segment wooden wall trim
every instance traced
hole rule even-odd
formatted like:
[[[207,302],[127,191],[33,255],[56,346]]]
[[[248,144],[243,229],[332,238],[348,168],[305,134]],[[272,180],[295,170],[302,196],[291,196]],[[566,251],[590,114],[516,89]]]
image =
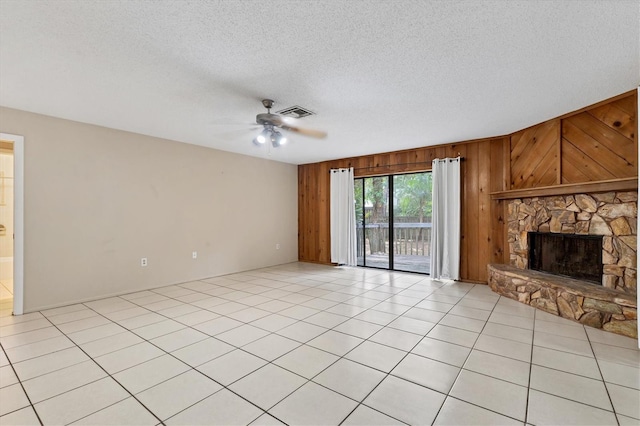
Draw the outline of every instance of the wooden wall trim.
[[[362,163],[362,159],[369,159],[368,164],[360,167],[374,167],[377,160],[384,160],[391,156],[406,158],[405,163],[418,163],[422,162],[422,171],[426,171],[431,170],[430,164],[432,159],[438,156],[432,158],[423,156],[418,153],[419,151],[439,149],[441,154],[446,152],[446,156],[453,157],[460,155],[464,156],[462,149],[464,145],[497,140],[509,137],[509,135],[498,136],[454,142],[443,144],[378,153],[332,160],[321,162],[330,164],[331,168],[336,168],[335,164],[345,164],[353,162],[358,163]],[[390,174],[386,171],[382,171],[368,176],[372,176]],[[395,164],[387,161],[384,166],[381,163],[380,167],[389,167]],[[303,166],[321,163],[306,163],[298,166]]]
[[[566,195],[589,192],[632,191],[638,189],[638,176],[631,178],[625,178],[574,184],[565,184],[542,187],[493,192],[490,194],[493,200],[500,200],[560,195]]]

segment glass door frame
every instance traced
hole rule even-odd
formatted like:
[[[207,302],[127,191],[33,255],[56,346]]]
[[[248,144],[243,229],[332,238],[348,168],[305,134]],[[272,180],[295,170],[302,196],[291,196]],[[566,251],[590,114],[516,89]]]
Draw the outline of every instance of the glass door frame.
[[[394,177],[414,174],[431,173],[431,170],[424,170],[391,174],[359,177],[354,178],[354,186],[356,181],[362,181],[362,199],[360,200],[362,207],[362,218],[356,217],[356,223],[360,220],[362,224],[362,241],[358,241],[357,244],[362,244],[362,265],[358,264],[358,266],[376,269],[395,271],[394,254],[395,233],[394,230],[395,219],[394,182]],[[388,194],[387,204],[388,208],[389,233],[388,268],[377,266],[373,266],[367,265],[366,242],[366,223],[365,216],[366,212],[365,208],[366,192],[365,180],[373,178],[385,178],[387,182]],[[398,270],[398,272],[416,273],[424,275],[430,275],[429,272],[410,271]]]

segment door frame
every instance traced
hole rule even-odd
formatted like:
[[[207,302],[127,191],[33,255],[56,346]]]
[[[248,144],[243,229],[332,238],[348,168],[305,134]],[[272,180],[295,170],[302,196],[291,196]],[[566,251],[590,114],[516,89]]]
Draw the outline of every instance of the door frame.
[[[421,274],[431,276],[430,271],[426,272],[395,269],[395,255],[393,247],[395,242],[395,204],[394,200],[395,186],[395,177],[399,176],[428,173],[432,173],[432,170],[418,170],[411,171],[370,176],[360,176],[354,178],[354,188],[356,180],[362,180],[362,211],[363,239],[362,243],[363,255],[363,265],[356,266],[378,269],[401,272]],[[389,226],[389,242],[388,267],[372,266],[366,264],[366,221],[364,220],[365,212],[365,204],[366,188],[365,179],[381,177],[386,178],[389,197],[387,201],[389,210],[388,214]]]
[[[13,315],[22,315],[24,306],[24,137],[19,135],[0,133],[0,139],[13,142],[14,170],[14,215],[13,219],[14,223],[14,235],[13,274]]]

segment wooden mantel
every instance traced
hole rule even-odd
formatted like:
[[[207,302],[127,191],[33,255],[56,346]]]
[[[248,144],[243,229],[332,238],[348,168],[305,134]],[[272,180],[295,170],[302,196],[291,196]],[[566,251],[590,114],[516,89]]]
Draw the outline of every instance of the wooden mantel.
[[[638,177],[626,178],[572,184],[565,184],[541,187],[520,189],[494,192],[490,193],[492,199],[498,200],[524,198],[561,195],[568,195],[580,193],[586,193],[616,191],[632,191],[638,189]]]

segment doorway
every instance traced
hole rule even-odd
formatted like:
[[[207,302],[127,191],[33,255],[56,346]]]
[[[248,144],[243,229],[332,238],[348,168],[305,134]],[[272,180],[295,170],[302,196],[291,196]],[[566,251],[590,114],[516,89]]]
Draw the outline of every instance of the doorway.
[[[2,316],[11,314],[18,315],[23,314],[24,239],[24,140],[22,136],[0,133],[0,226],[0,278],[0,312]]]
[[[13,142],[9,141],[0,140],[0,310],[5,311],[9,308],[13,309],[13,278],[14,256],[13,238],[14,226],[14,165]]]
[[[363,266],[409,272],[430,273],[431,225],[432,199],[432,177],[431,172],[414,173],[358,178],[354,180],[354,190],[356,201],[357,243],[357,265]]]

